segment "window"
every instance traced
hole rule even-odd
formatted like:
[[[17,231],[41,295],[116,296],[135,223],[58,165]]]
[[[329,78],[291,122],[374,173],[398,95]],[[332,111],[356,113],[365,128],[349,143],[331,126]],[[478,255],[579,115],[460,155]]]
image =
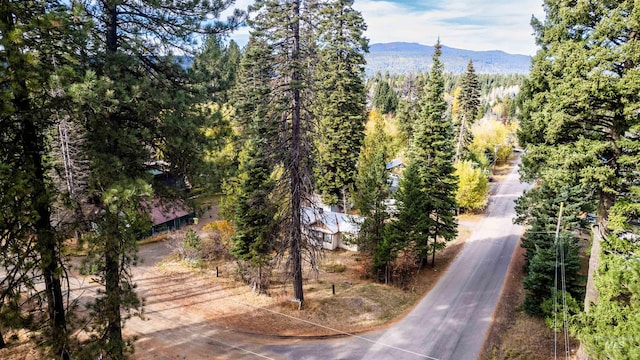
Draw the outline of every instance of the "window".
[[[314,234],[316,238],[322,240],[322,242],[327,243],[332,243],[333,241],[332,234],[326,233],[319,231],[314,231]]]

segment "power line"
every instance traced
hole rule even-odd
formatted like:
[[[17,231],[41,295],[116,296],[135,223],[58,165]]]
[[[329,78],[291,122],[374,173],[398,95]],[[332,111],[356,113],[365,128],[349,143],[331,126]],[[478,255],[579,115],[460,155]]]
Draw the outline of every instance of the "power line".
[[[435,360],[440,360],[436,358],[409,350],[401,348],[374,340],[361,336],[330,327],[317,323],[304,319],[299,318],[286,314],[282,313],[269,309],[247,303],[238,300],[238,302],[244,305],[276,314],[285,317],[302,322],[319,327],[341,334],[356,338],[362,340],[385,347],[400,351],[421,357],[426,359]]]
[[[218,340],[211,338],[208,339],[210,340],[223,345],[228,346],[233,349],[239,350],[249,354],[254,355],[258,357],[271,360],[275,360],[275,359],[252,351],[235,345]]]
[[[566,302],[566,287],[565,266],[564,245],[564,241],[559,239],[560,229],[564,203],[561,202],[555,234],[555,239],[554,241],[555,253],[554,281],[553,296],[554,328],[554,359],[557,359],[557,298],[559,261],[560,263],[560,268],[561,288],[562,294],[563,328],[564,342],[565,358],[569,360],[570,356],[568,333],[567,307]],[[560,251],[560,262],[558,259]]]

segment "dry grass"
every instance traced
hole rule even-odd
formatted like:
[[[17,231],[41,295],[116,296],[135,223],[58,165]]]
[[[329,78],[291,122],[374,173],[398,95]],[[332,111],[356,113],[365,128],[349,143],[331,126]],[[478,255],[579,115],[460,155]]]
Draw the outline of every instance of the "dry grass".
[[[342,250],[325,252],[319,266],[318,274],[306,268],[304,288],[305,301],[302,309],[298,308],[299,304],[292,301],[291,285],[281,279],[274,278],[268,295],[259,295],[252,293],[250,288],[233,280],[233,262],[219,263],[221,278],[216,278],[216,282],[224,285],[231,296],[221,296],[223,303],[216,303],[220,307],[226,309],[224,316],[216,317],[213,321],[239,331],[280,336],[315,337],[338,335],[344,332],[357,333],[385,326],[406,314],[435,284],[461,249],[470,235],[470,230],[462,228],[458,239],[450,243],[436,258],[436,266],[426,268],[417,272],[405,290],[389,285],[381,284],[365,277],[366,271],[360,254]],[[170,273],[194,272],[196,270],[186,268],[183,262],[170,261],[163,264],[161,269]],[[200,276],[213,276],[211,270],[200,270]],[[233,308],[232,304],[243,306]]]
[[[42,355],[34,345],[36,341],[35,339],[31,338],[27,332],[22,330],[20,331],[8,331],[3,334],[8,347],[4,349],[0,349],[0,359],[7,360],[34,360],[41,359]]]

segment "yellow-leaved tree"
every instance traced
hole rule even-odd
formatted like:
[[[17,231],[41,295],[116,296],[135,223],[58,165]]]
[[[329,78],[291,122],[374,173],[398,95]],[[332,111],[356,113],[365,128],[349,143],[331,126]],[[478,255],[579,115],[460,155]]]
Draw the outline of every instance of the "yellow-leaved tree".
[[[512,146],[515,139],[515,131],[516,124],[505,125],[501,122],[488,119],[484,119],[476,123],[472,126],[473,140],[470,146],[471,151],[475,154],[475,157],[482,167],[487,168],[494,160],[501,161],[507,160],[512,153]]]
[[[456,194],[456,202],[460,210],[465,211],[474,211],[483,209],[487,205],[488,183],[488,179],[483,169],[476,166],[470,161],[462,161],[455,164],[455,174],[459,182]]]

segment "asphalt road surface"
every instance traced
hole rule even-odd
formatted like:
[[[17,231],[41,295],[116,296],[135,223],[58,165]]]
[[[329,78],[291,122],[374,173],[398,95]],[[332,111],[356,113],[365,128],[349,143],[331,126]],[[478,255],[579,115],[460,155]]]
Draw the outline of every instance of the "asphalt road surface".
[[[379,360],[446,359],[459,360],[474,359],[478,357],[496,305],[500,295],[511,258],[523,228],[512,223],[515,214],[514,201],[529,185],[520,183],[517,174],[518,167],[514,166],[508,176],[498,184],[487,208],[485,218],[480,221],[463,249],[437,284],[406,317],[386,330],[341,339],[307,342],[289,345],[265,346],[262,353],[271,358],[300,359],[374,359]]]

